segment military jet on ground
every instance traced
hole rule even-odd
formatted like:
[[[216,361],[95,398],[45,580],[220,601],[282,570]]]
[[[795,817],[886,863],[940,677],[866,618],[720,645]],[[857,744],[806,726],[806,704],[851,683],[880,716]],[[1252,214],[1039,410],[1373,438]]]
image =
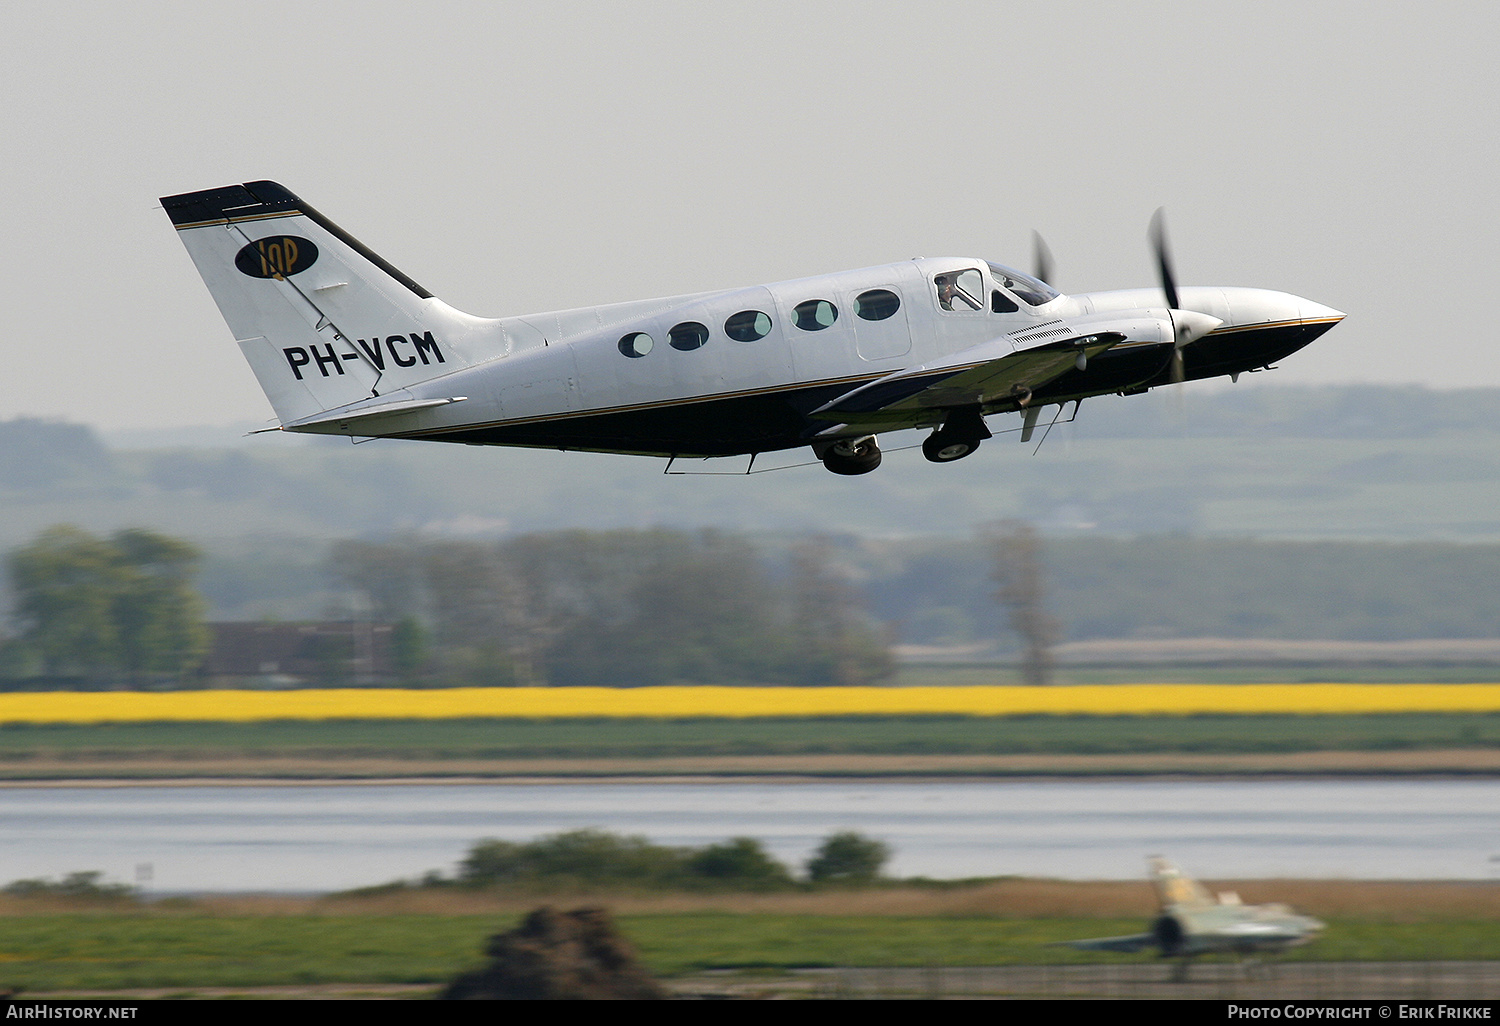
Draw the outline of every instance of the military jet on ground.
[[[511,317],[479,318],[449,307],[293,193],[273,182],[262,181],[164,197],[164,207],[276,413],[278,426],[267,430],[680,457],[749,456],[803,447],[839,475],[867,474],[881,463],[878,433],[926,428],[925,458],[942,464],[966,457],[991,435],[986,416],[1019,412],[1021,441],[1029,440],[1043,410],[1110,393],[1138,394],[1158,385],[1261,370],[1317,339],[1345,316],[1337,310],[1282,292],[1236,287],[1176,287],[1160,222],[1153,230],[1160,287],[1065,296],[1050,285],[1040,246],[1036,276],[970,257],[925,258],[765,285]]]
[[[1150,858],[1152,880],[1158,893],[1161,911],[1148,932],[1125,936],[1067,941],[1062,944],[1081,950],[1133,953],[1157,947],[1161,956],[1181,959],[1173,978],[1186,979],[1190,958],[1201,954],[1224,952],[1245,955],[1279,952],[1312,941],[1325,924],[1314,918],[1298,914],[1282,903],[1244,905],[1235,892],[1222,892],[1215,898],[1200,883],[1185,876],[1177,866],[1160,856]]]

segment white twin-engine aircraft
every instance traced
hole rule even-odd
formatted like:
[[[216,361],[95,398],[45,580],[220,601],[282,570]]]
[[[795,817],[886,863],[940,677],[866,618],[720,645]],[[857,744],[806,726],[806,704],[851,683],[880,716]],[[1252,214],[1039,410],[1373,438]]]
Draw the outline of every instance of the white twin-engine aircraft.
[[[1153,228],[1161,287],[1064,296],[1037,276],[970,258],[926,258],[768,285],[515,317],[480,318],[449,307],[282,186],[264,181],[162,198],[162,202],[286,431],[680,457],[751,456],[806,445],[835,474],[863,474],[880,465],[879,432],[930,427],[922,452],[933,462],[960,460],[990,436],[986,415],[1020,411],[1023,441],[1030,439],[1042,409],[1108,393],[1137,393],[1161,384],[1262,369],[1313,341],[1344,317],[1338,311],[1285,293],[1247,288],[1176,288],[1159,222]]]

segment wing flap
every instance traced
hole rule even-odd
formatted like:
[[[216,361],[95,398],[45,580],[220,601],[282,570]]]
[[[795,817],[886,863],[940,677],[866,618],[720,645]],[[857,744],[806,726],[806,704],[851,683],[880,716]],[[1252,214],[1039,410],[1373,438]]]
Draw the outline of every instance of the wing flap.
[[[1081,354],[1087,359],[1104,352],[1126,338],[1116,331],[1064,339],[1016,352],[1008,335],[935,361],[902,370],[852,390],[813,411],[812,417],[856,425],[913,422],[929,417],[934,410],[995,403],[1039,388],[1073,368]]]

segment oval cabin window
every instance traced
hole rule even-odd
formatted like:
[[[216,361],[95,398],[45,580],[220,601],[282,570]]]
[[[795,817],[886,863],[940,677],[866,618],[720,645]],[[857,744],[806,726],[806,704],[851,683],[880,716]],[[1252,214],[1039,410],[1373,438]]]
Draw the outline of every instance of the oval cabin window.
[[[623,355],[632,358],[638,358],[647,355],[654,346],[654,341],[649,334],[640,332],[623,335],[618,344],[618,348]]]
[[[771,318],[764,312],[753,310],[740,311],[726,320],[724,327],[725,334],[731,339],[738,342],[754,342],[764,337],[770,332],[772,325]]]
[[[900,309],[900,298],[894,293],[884,288],[863,292],[855,299],[855,311],[858,316],[869,321],[877,321],[886,319],[894,315]]]
[[[837,309],[831,302],[824,300],[810,300],[799,304],[794,309],[796,327],[806,331],[818,331],[829,327],[836,322],[838,315]]]
[[[690,351],[702,347],[708,340],[709,332],[706,326],[698,322],[682,322],[671,328],[668,334],[669,344],[675,349],[682,351]]]

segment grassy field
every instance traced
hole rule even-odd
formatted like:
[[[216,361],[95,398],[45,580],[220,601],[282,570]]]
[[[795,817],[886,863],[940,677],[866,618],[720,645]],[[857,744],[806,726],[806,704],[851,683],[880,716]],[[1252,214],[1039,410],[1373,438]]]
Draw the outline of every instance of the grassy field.
[[[438,892],[365,900],[230,899],[167,903],[140,909],[66,911],[14,899],[0,903],[0,987],[38,992],[79,989],[180,988],[363,982],[437,984],[478,963],[485,937],[509,928],[541,899]],[[710,897],[685,895],[575,896],[555,899],[561,907],[607,904],[651,971],[668,976],[710,969],[777,969],[814,966],[969,966],[1100,962],[1102,956],[1049,946],[1057,941],[1140,931],[1153,907],[1145,884],[1011,880],[936,889],[904,887],[865,891]],[[1248,881],[1232,884],[1248,901],[1287,900],[1330,923],[1324,937],[1286,957],[1307,960],[1472,960],[1500,956],[1500,890],[1488,884]],[[1148,961],[1151,956],[1103,956],[1104,960]]]
[[[1392,714],[1368,716],[1010,717],[862,717],[734,719],[390,720],[146,723],[91,725],[9,725],[0,730],[0,780],[229,777],[278,778],[360,778],[402,776],[733,774],[947,774],[1224,772],[1495,772],[1500,769],[1500,714]]]
[[[82,761],[108,759],[296,756],[334,759],[382,756],[414,759],[639,758],[716,755],[1211,752],[1276,752],[1500,746],[1500,713],[1485,714],[1393,714],[1360,716],[1016,717],[863,717],[727,719],[579,719],[557,720],[476,719],[143,723],[91,725],[8,725],[0,730],[0,762],[14,767],[43,754]]]

